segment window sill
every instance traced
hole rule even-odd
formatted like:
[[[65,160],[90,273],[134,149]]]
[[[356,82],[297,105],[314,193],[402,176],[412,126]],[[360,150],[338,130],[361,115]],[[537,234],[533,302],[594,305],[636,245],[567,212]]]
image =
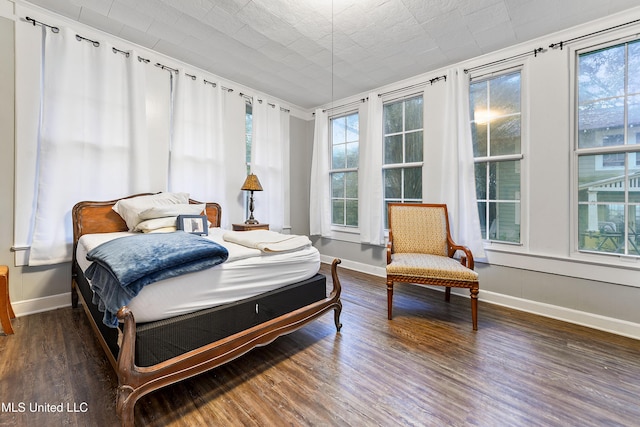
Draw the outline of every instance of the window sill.
[[[640,287],[637,279],[640,268],[640,259],[635,257],[626,257],[579,253],[572,253],[565,256],[532,252],[521,246],[485,244],[485,250],[488,257],[484,260],[476,260],[479,264],[483,263],[558,275],[635,287]]]

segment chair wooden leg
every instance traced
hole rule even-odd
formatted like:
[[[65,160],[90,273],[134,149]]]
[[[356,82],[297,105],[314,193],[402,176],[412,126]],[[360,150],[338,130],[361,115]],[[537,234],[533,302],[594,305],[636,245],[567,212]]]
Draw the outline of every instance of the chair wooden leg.
[[[388,320],[392,320],[392,310],[393,290],[393,281],[387,281],[387,289],[388,309]]]
[[[477,313],[478,297],[479,289],[477,288],[471,288],[470,291],[471,307],[472,313],[472,317],[473,331],[477,331],[478,327],[477,322]]]
[[[10,319],[16,318],[11,306],[9,294],[9,271],[7,266],[0,266],[0,323],[5,334],[6,335],[10,335],[14,333]]]
[[[445,300],[446,302],[450,302],[451,288],[452,287],[446,287],[445,292]]]

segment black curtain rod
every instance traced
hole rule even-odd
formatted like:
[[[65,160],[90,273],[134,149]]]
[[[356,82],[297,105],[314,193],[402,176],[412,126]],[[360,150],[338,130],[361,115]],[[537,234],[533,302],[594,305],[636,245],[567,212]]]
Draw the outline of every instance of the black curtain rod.
[[[405,87],[378,94],[378,97],[382,97],[387,95],[406,91],[424,86],[428,84],[432,85],[436,82],[442,80],[446,80],[446,75],[436,77],[420,83],[418,83]]]
[[[464,73],[467,74],[472,71],[474,71],[494,65],[509,61],[515,59],[532,55],[535,57],[540,53],[546,52],[543,48],[536,48],[531,51],[505,58],[478,66],[469,68],[470,69],[464,69]]]
[[[570,39],[558,42],[559,43],[553,43],[548,47],[554,49],[559,48],[562,50],[564,45],[569,43],[596,35],[634,24],[640,23],[640,19],[632,21],[622,24],[614,26],[601,30],[597,31]]]
[[[164,65],[160,63],[156,63],[155,66],[160,68],[164,70],[168,70],[169,71],[177,74],[178,72],[178,70]]]
[[[27,21],[33,24],[33,26],[40,25],[44,27],[50,28],[53,33],[59,33],[59,31],[60,31],[58,27],[49,25],[42,22],[40,22],[34,19],[27,16],[25,19]]]
[[[86,41],[90,43],[95,47],[99,47],[100,46],[100,42],[98,41],[92,40],[79,35],[80,34],[76,34],[76,40],[81,41]]]
[[[348,103],[338,106],[337,106],[321,110],[324,112],[330,112],[334,110],[343,108],[360,104],[365,102],[369,99],[367,98],[362,98],[358,100]]]
[[[130,56],[130,52],[128,51],[121,50],[114,47],[112,47],[113,54],[114,53],[120,53],[124,55],[128,58]]]

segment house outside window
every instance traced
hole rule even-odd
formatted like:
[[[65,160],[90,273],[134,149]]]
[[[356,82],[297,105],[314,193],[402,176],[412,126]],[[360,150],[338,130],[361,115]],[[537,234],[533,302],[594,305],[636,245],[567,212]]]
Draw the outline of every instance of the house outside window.
[[[577,171],[577,235],[578,251],[636,256],[640,255],[640,240],[637,227],[640,223],[640,167],[639,161],[640,141],[640,40],[577,52],[576,73],[576,146],[575,151]]]
[[[521,176],[522,146],[521,74],[519,70],[485,78],[473,79],[470,85],[470,110],[475,169],[476,193],[483,240],[521,244]]]
[[[359,152],[359,113],[353,113],[331,118],[331,168],[330,172],[332,225],[346,227],[358,227],[358,174]]]
[[[404,99],[385,103],[383,107],[383,176],[385,212],[389,203],[395,202],[414,203],[422,203],[423,134],[423,97],[420,95]],[[388,228],[387,219],[385,215],[385,228]]]

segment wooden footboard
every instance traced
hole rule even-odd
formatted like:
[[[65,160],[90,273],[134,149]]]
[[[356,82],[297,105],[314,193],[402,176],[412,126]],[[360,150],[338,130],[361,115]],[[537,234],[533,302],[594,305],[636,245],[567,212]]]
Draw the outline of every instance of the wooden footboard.
[[[342,306],[340,298],[341,288],[336,266],[342,261],[334,259],[331,268],[333,288],[327,298],[210,344],[150,367],[138,367],[135,363],[135,348],[136,326],[133,313],[124,306],[118,313],[118,317],[124,324],[123,336],[117,363],[117,372],[119,384],[117,398],[117,412],[124,426],[134,426],[134,408],[138,399],[151,392],[207,371],[230,361],[246,353],[254,348],[268,344],[277,338],[296,330],[328,311],[334,310],[334,320],[337,330],[341,329],[340,317]]]

